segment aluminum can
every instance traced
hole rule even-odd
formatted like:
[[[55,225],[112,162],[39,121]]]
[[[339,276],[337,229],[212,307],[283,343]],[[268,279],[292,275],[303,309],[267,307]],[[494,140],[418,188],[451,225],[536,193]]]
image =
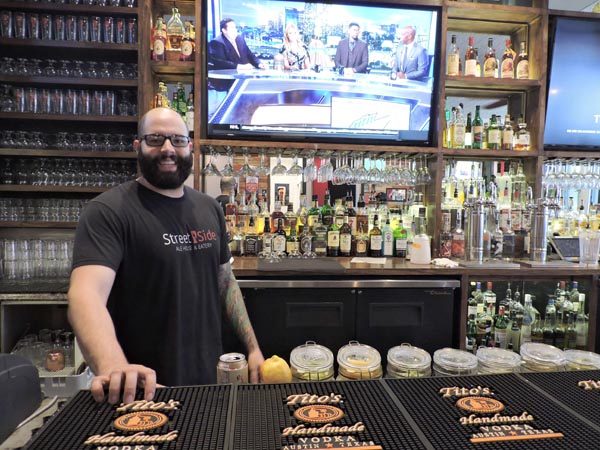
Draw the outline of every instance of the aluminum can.
[[[244,355],[240,353],[226,353],[228,354],[221,355],[217,367],[217,384],[239,384],[248,383],[248,364]]]

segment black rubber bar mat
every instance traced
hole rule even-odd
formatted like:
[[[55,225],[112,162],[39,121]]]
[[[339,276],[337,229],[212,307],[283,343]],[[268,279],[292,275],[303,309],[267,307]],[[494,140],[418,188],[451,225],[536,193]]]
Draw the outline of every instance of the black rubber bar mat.
[[[97,404],[88,391],[81,391],[57,414],[40,429],[26,448],[33,450],[95,450],[99,448],[136,448],[136,445],[151,446],[160,450],[196,450],[201,449],[220,450],[225,448],[226,430],[233,390],[231,385],[183,387],[157,389],[154,401],[154,411],[160,414],[125,416],[137,412],[131,410],[116,412],[117,406],[106,403]],[[126,441],[108,442],[113,438],[130,438],[140,431],[124,431],[117,428],[116,422],[120,417],[123,424],[131,428],[143,428],[149,420],[164,419],[163,415],[167,417],[166,423],[159,427],[141,432],[146,436],[163,436],[164,442],[151,443],[131,442]],[[85,443],[91,436],[102,435],[106,442]],[[176,409],[172,409],[173,403],[169,404],[169,400],[177,401]],[[143,398],[142,392],[138,392],[137,399]],[[175,440],[170,440],[177,431]],[[159,402],[165,402],[161,409]]]
[[[562,408],[547,395],[516,375],[515,374],[459,377],[440,377],[406,380],[384,380],[421,429],[426,437],[436,449],[447,450],[481,449],[490,450],[540,450],[544,449],[561,450],[587,450],[600,448],[600,431]],[[586,403],[591,408],[598,408],[598,403],[591,400]],[[564,381],[558,377],[555,385],[560,386]],[[455,388],[460,390],[449,389],[439,392],[444,388]],[[445,392],[450,396],[444,397]]]
[[[290,426],[321,427],[323,424],[309,424],[294,417],[294,412],[309,404],[286,405],[286,400],[290,395],[301,394],[308,394],[325,397],[331,394],[341,395],[342,403],[329,403],[343,411],[344,417],[329,424],[336,427],[351,426],[359,422],[364,424],[365,430],[358,433],[340,433],[336,435],[349,436],[357,442],[370,442],[386,450],[410,449],[415,450],[427,448],[397,409],[384,384],[379,381],[365,381],[361,382],[337,382],[303,383],[272,385],[244,385],[238,387],[232,437],[231,448],[237,450],[278,450],[283,448],[300,449],[327,448],[327,442],[323,443],[322,447],[309,440],[306,444],[302,444],[302,437],[282,437],[282,432]],[[348,448],[354,448],[349,443]]]
[[[574,371],[570,372],[538,373],[525,373],[519,374],[548,393],[568,408],[600,427],[600,371]],[[600,442],[596,446],[600,449]]]

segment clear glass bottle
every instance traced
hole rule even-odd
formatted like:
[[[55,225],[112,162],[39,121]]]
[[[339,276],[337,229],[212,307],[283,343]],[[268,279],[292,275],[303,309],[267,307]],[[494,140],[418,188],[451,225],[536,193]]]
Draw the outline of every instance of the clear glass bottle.
[[[171,17],[167,23],[166,29],[169,43],[171,50],[181,51],[181,46],[182,40],[185,34],[185,27],[178,9],[179,8],[173,7]]]
[[[452,233],[452,245],[451,256],[454,258],[463,259],[465,256],[465,236],[464,231],[462,227],[461,221],[462,211],[458,211],[456,218],[456,225]]]
[[[460,76],[460,51],[456,43],[456,39],[457,39],[456,35],[451,35],[451,47],[449,53],[447,57],[447,76]]]
[[[502,132],[502,150],[513,150],[514,146],[513,139],[514,141],[514,130],[511,122],[511,118],[509,114],[506,114],[505,119],[504,128]]]
[[[383,238],[382,233],[379,227],[379,220],[376,214],[373,221],[374,225],[369,234],[369,255],[372,257],[377,257],[382,256],[383,250]]]
[[[518,129],[514,135],[514,150],[519,151],[529,151],[531,147],[530,133],[527,129],[527,125],[522,114],[521,116],[520,114],[518,122]]]
[[[488,48],[486,53],[484,57],[483,76],[485,77],[498,78],[498,61],[496,57],[496,51],[493,46],[493,38],[488,38]]]
[[[554,345],[555,341],[556,317],[555,296],[550,296],[546,307],[544,319],[543,333],[544,339],[544,343],[548,345]]]
[[[474,46],[474,37],[469,35],[468,42],[468,46],[465,55],[465,71],[464,76],[477,76],[477,58]]]

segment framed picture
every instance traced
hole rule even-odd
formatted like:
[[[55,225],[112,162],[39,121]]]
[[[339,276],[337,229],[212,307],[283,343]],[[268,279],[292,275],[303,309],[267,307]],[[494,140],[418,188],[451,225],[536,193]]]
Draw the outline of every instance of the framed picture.
[[[399,202],[403,203],[407,201],[407,189],[405,188],[387,188],[386,191],[386,197],[388,202]]]
[[[282,206],[288,205],[289,201],[289,184],[285,183],[276,183],[274,187],[275,199],[275,201],[279,201]]]

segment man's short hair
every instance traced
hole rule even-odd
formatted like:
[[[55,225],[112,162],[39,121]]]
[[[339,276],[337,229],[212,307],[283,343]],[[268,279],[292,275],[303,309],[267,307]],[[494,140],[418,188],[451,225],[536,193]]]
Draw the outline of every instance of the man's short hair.
[[[222,30],[227,28],[228,23],[233,22],[234,22],[234,20],[230,18],[225,18],[220,21],[220,28],[221,32]]]
[[[348,28],[352,28],[353,26],[357,26],[356,27],[360,28],[360,25],[359,24],[355,22],[351,22],[350,24],[349,22]]]
[[[137,138],[141,140],[142,138],[146,133],[145,126],[146,128],[146,123],[148,119],[149,113],[157,109],[163,108],[172,111],[171,109],[163,107],[158,107],[160,108],[155,108],[151,109],[144,114],[140,119],[138,122],[137,133]],[[187,130],[187,134],[189,134],[189,131],[186,123],[182,118],[182,122]]]
[[[236,181],[234,177],[222,177],[220,181],[220,188],[222,193],[225,192],[230,192],[235,189],[236,185],[237,185]]]

